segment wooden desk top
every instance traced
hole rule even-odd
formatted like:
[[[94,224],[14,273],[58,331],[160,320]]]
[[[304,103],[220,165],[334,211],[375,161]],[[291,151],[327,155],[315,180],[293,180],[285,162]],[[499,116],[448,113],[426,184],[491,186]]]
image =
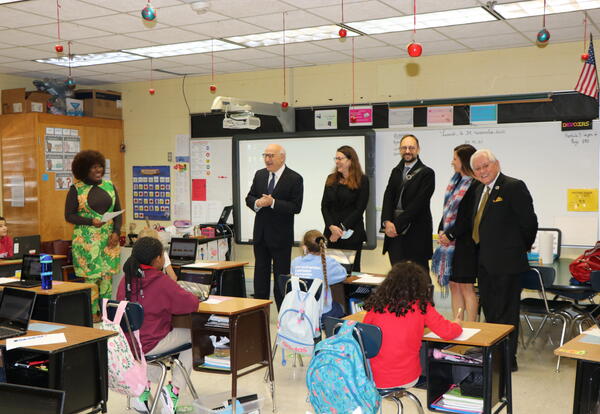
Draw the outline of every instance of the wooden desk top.
[[[191,265],[187,265],[181,266],[181,270],[194,270],[198,269],[207,270],[224,270],[233,268],[242,267],[250,263],[246,261],[216,261],[206,260],[204,261],[198,261]],[[216,263],[216,264],[205,266],[203,266],[204,263],[209,264]]]
[[[88,289],[93,289],[96,285],[89,283],[78,283],[72,282],[54,281],[53,279],[53,285],[52,289],[44,290],[40,286],[32,288],[28,288],[12,287],[18,289],[22,289],[35,292],[39,295],[54,295],[78,291]],[[0,284],[0,290],[4,290],[4,286]],[[20,278],[14,278],[16,282]]]
[[[7,260],[1,259],[0,260],[0,267],[3,266],[13,265],[22,263],[22,259]],[[53,259],[57,260],[62,259],[66,259],[66,255],[52,255]]]
[[[554,350],[554,355],[565,357],[596,362],[600,362],[600,344],[586,343],[581,341],[585,335],[581,334],[564,344],[560,347]]]
[[[64,333],[68,342],[55,344],[41,345],[19,348],[17,349],[25,349],[45,352],[51,354],[49,353],[61,352],[73,347],[117,335],[117,333],[113,331],[104,330],[86,327],[63,324],[41,321],[31,320],[30,323],[41,323],[51,325],[57,325],[64,326],[64,328],[50,332],[47,334]],[[29,330],[25,336],[33,336],[46,334],[42,332],[34,331]],[[0,340],[0,347],[4,347],[6,343],[6,340]]]
[[[423,337],[423,341],[450,343],[484,347],[488,347],[493,345],[511,332],[515,328],[511,325],[497,324],[477,322],[463,322],[462,324],[463,328],[473,328],[480,329],[480,331],[467,340],[463,341],[448,340],[435,338]],[[345,317],[344,319],[353,320],[360,322],[362,322],[367,311],[362,311]],[[426,328],[423,335],[427,334],[431,331],[427,328]]]
[[[268,306],[273,302],[270,300],[266,300],[247,298],[216,296],[210,296],[214,298],[228,298],[219,304],[208,304],[205,302],[200,302],[197,312],[198,313],[208,314],[206,313],[221,315],[229,315],[227,316],[238,314]]]

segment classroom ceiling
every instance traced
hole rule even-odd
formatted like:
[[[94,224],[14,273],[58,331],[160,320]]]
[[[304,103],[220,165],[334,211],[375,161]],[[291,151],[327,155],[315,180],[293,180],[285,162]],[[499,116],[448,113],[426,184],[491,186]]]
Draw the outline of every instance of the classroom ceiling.
[[[153,0],[152,4],[157,12],[157,20],[151,26],[139,16],[146,0],[60,0],[60,32],[65,54],[71,41],[71,54],[89,54],[160,45],[222,38],[282,30],[284,11],[287,30],[341,23],[341,0],[204,0],[208,6],[200,15],[192,9],[191,0]],[[0,73],[36,78],[67,78],[68,68],[34,61],[58,56],[54,48],[57,43],[57,2],[53,0],[30,0],[0,5]],[[517,47],[535,47],[536,34],[542,27],[542,16],[465,24],[417,30],[416,40],[423,45],[423,56]],[[178,78],[184,74],[195,75],[212,74],[211,52],[72,68],[72,74],[78,85],[143,81],[149,80],[152,60],[152,79]],[[352,62],[352,41],[349,37],[287,44],[285,48],[286,68]],[[218,74],[283,68],[283,45],[273,45],[214,52],[214,73]],[[391,33],[355,36],[354,54],[356,62],[407,57],[406,45],[411,42],[412,30]],[[404,16],[412,16],[412,0],[344,0],[344,22]],[[584,11],[546,15],[546,27],[551,32],[551,43],[582,41]],[[485,6],[488,1],[470,0],[417,0],[417,14]],[[588,10],[588,32],[600,33],[600,8]],[[498,0],[497,5],[515,1]]]

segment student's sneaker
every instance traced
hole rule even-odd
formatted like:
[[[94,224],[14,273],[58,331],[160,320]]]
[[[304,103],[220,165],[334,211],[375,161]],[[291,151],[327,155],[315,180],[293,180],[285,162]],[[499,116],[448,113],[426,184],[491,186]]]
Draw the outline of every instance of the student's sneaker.
[[[174,393],[172,384],[170,383],[163,387],[161,391],[160,396],[162,403],[162,414],[175,414],[177,405],[179,399],[179,395]]]
[[[150,412],[148,404],[150,391],[147,387],[140,396],[136,398],[132,398],[130,401],[132,408],[137,412],[142,414],[146,414]]]

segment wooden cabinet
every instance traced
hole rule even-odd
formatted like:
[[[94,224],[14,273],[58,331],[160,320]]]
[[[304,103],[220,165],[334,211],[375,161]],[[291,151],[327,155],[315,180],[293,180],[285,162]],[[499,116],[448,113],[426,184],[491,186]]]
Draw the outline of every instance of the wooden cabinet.
[[[81,141],[81,149],[94,149],[100,151],[110,161],[111,179],[119,192],[122,208],[125,200],[124,153],[120,150],[123,143],[123,121],[85,117],[75,117],[38,113],[0,115],[0,135],[2,170],[2,197],[3,215],[8,221],[10,235],[14,236],[40,234],[43,241],[59,239],[72,239],[72,226],[64,220],[64,208],[67,190],[55,190],[56,173],[47,171],[45,159],[45,142],[46,128],[65,128],[78,130]],[[15,206],[13,198],[16,194],[19,199],[19,193],[24,186],[24,206]]]

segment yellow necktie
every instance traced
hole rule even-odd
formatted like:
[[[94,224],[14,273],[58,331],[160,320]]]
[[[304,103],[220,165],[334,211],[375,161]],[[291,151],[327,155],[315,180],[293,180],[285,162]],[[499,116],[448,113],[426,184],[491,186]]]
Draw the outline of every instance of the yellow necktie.
[[[472,233],[472,237],[476,244],[480,243],[479,234],[479,229],[481,218],[487,202],[489,195],[489,188],[487,185],[485,191],[481,199],[481,201],[474,219],[473,229]]]

